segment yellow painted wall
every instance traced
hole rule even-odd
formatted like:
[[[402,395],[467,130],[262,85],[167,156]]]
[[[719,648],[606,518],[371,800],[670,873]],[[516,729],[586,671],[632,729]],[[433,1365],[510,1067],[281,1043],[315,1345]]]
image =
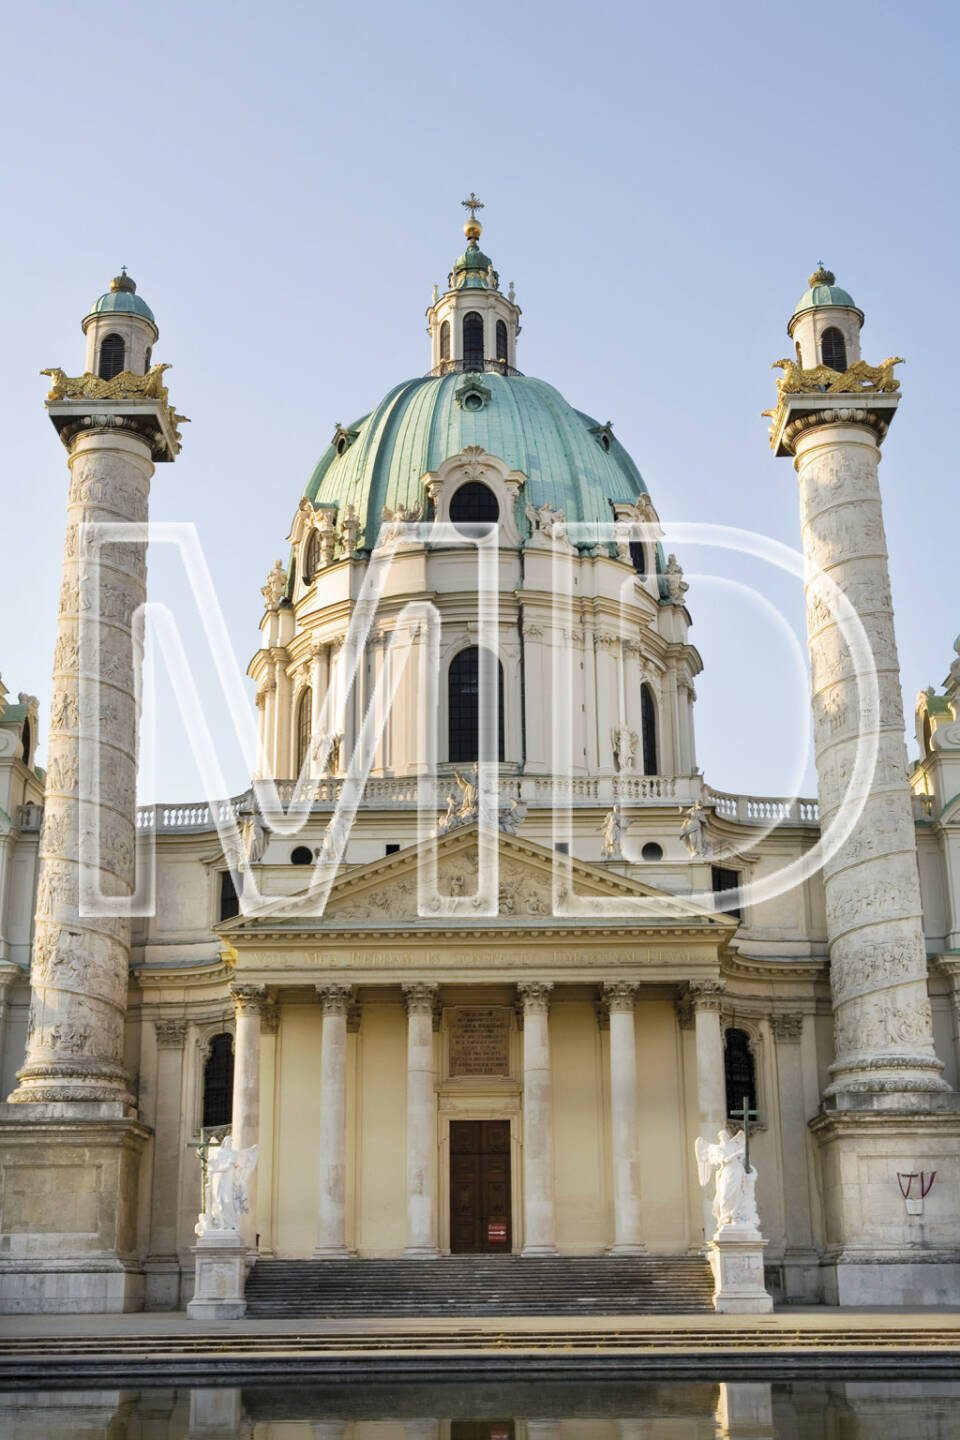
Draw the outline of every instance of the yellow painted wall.
[[[277,1069],[277,1090],[278,1138],[275,1151],[277,1159],[276,1201],[274,1210],[276,1254],[282,1258],[301,1258],[312,1254],[316,1241],[319,1162],[318,1143],[320,1108],[321,1010],[319,1006],[291,1006],[282,1007]]]
[[[690,1240],[685,1201],[683,1178],[688,1161],[684,1128],[678,1121],[682,1111],[682,1088],[677,1049],[677,1021],[671,1001],[652,1001],[637,1005],[637,1046],[642,1219],[643,1242],[652,1250],[677,1253],[685,1251]]]
[[[595,1008],[590,1001],[554,1003],[551,1010],[550,1029],[553,1074],[557,1237],[560,1250],[581,1251],[600,1250],[612,1242],[606,1169],[607,1148],[604,1118],[604,1060]]]
[[[356,1219],[356,1244],[361,1254],[382,1254],[402,1251],[406,1240],[406,1119],[406,1017],[402,1004],[364,1004],[361,1025],[356,1108],[360,1129],[356,1138],[357,1170],[355,1209]]]

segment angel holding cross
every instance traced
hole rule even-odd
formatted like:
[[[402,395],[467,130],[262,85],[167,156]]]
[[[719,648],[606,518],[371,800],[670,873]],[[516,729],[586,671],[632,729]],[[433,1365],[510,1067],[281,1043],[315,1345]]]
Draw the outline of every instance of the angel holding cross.
[[[695,1148],[700,1184],[706,1186],[715,1172],[716,1185],[713,1209],[718,1231],[730,1226],[759,1230],[759,1218],[756,1207],[755,1192],[757,1173],[746,1155],[746,1140],[743,1131],[732,1137],[725,1128],[718,1132],[716,1143],[711,1144],[701,1137],[696,1138]]]

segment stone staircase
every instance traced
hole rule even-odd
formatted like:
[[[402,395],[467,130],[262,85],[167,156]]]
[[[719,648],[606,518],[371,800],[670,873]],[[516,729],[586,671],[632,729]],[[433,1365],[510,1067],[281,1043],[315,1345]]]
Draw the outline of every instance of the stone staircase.
[[[707,1262],[699,1256],[577,1257],[533,1257],[509,1256],[456,1256],[434,1259],[258,1260],[247,1281],[247,1317],[394,1317],[564,1315],[627,1315],[651,1313],[697,1313],[712,1310],[713,1279]]]

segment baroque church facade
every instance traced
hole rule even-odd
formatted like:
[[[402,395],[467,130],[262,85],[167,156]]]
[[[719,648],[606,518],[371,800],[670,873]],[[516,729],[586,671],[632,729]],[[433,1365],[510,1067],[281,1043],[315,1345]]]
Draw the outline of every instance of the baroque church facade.
[[[483,1255],[697,1255],[713,1232],[709,1195],[698,1182],[693,1141],[749,1120],[769,1287],[783,1301],[925,1304],[960,1300],[960,665],[917,701],[919,760],[908,773],[877,467],[900,394],[892,360],[873,367],[860,358],[861,310],[821,267],[791,316],[770,441],[798,472],[819,799],[753,797],[713,789],[695,763],[695,681],[703,662],[689,638],[688,588],[676,558],[663,552],[653,497],[613,432],[516,367],[520,309],[483,251],[473,207],[464,251],[429,307],[430,372],[398,385],[362,420],[337,428],[293,514],[289,558],[268,575],[259,647],[248,668],[256,688],[260,761],[248,792],[231,800],[135,808],[138,680],[150,474],[179,452],[178,417],[152,355],[157,322],[125,273],[85,316],[85,374],[52,371],[47,410],[69,455],[68,516],[46,771],[36,768],[37,702],[0,694],[0,1025],[5,1103],[0,1110],[0,1309],[178,1309],[191,1298],[204,1140],[231,1128],[235,1145],[259,1147],[244,1230],[251,1258]],[[135,836],[155,841],[155,904],[124,909],[134,889]],[[91,550],[90,522],[126,525],[126,536]]]

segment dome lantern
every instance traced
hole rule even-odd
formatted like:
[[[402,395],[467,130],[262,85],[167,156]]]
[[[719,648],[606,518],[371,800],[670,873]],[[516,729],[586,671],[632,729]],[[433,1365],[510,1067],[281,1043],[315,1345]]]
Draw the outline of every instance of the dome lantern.
[[[109,290],[95,301],[81,324],[87,338],[85,370],[108,380],[124,370],[143,375],[150,368],[152,348],[158,337],[158,330],[152,310],[138,294],[135,281],[128,275],[126,266],[121,266],[120,273],[111,280]]]
[[[447,291],[441,296],[435,291],[434,298],[427,311],[428,327],[431,338],[431,373],[440,375],[453,371],[496,371],[507,375],[515,370],[520,310],[516,304],[512,284],[508,296],[500,291],[499,276],[490,257],[479,248],[483,228],[475,212],[485,207],[472,191],[469,198],[461,202],[468,211],[468,218],[463,227],[468,246],[457,258],[449,274]]]
[[[798,364],[804,369],[812,369],[821,364],[842,372],[860,359],[860,331],[865,317],[846,290],[836,285],[836,275],[820,261],[817,268],[808,278],[808,288],[797,304],[788,324],[788,332],[795,343]]]

